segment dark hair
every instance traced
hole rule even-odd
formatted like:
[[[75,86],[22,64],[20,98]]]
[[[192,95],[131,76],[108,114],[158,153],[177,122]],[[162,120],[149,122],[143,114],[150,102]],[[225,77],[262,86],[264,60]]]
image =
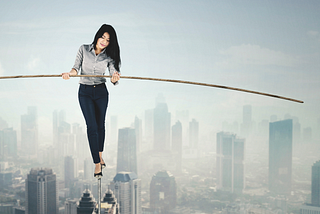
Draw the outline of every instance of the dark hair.
[[[121,62],[120,55],[120,50],[116,34],[115,30],[111,25],[103,24],[97,32],[92,43],[94,45],[94,49],[96,49],[96,45],[99,38],[101,38],[106,31],[110,36],[110,40],[109,45],[106,47],[105,54],[112,58],[114,61],[114,65],[116,70],[120,72],[120,66]]]

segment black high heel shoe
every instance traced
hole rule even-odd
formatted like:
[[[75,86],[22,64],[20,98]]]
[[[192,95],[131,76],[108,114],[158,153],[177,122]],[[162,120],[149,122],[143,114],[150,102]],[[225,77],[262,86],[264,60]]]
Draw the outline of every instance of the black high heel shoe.
[[[103,176],[102,171],[102,166],[100,163],[101,167],[101,171],[98,173],[94,173],[94,177],[98,179],[99,179]]]
[[[106,164],[105,163],[103,164],[99,163],[101,164],[101,169],[102,169],[106,168]]]

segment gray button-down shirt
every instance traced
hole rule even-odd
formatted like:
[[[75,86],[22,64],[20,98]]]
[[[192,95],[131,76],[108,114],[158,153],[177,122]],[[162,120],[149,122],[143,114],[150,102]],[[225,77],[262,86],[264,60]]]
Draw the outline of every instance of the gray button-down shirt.
[[[105,75],[105,72],[108,66],[108,68],[111,77],[113,73],[117,71],[114,66],[114,62],[110,57],[105,54],[104,53],[105,49],[98,55],[95,54],[95,51],[92,44],[88,45],[83,45],[79,48],[73,68],[77,71],[78,75],[81,68],[81,74],[84,75]],[[80,77],[80,81],[79,82],[80,84],[91,85],[95,85],[100,84],[106,82],[106,79],[102,77]],[[114,83],[118,85],[118,82]]]

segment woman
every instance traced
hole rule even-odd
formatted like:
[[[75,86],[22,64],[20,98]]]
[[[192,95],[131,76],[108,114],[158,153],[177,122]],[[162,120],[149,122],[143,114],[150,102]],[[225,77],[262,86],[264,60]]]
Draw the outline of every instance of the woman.
[[[86,122],[87,128],[87,135],[93,160],[95,167],[94,177],[98,178],[102,178],[102,169],[106,166],[102,156],[104,146],[105,134],[105,119],[108,102],[108,91],[105,84],[105,78],[97,77],[80,77],[80,85],[78,95],[80,106]],[[119,46],[114,28],[110,25],[103,24],[97,32],[91,45],[83,45],[80,47],[76,57],[75,64],[69,73],[62,73],[62,79],[69,80],[71,75],[77,75],[80,70],[82,75],[104,75],[107,67],[111,76],[111,81],[114,85],[118,84],[120,77],[120,63],[121,63]]]

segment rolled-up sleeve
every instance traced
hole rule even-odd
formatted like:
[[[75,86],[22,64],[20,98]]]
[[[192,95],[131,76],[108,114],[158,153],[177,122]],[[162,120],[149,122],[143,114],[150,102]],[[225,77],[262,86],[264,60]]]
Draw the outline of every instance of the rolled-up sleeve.
[[[116,70],[116,69],[114,65],[114,61],[112,59],[108,64],[108,68],[110,76],[112,76],[114,72],[119,72],[120,75],[120,72]],[[117,85],[119,84],[119,81],[116,82],[112,84]]]
[[[73,67],[77,72],[79,75],[79,71],[82,65],[83,59],[83,50],[84,46],[83,45],[81,46],[80,47],[76,56],[75,62]]]

